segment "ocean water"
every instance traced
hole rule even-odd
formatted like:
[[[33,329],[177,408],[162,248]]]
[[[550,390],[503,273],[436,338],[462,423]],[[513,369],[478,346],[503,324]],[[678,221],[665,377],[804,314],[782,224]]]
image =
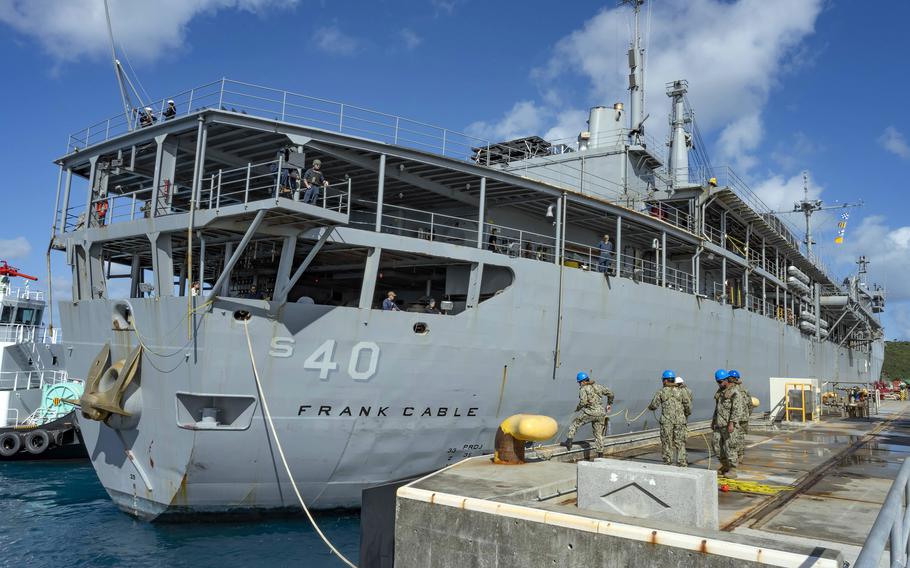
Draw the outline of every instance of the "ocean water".
[[[137,520],[119,511],[107,495],[88,462],[49,462],[45,463],[0,463],[0,565],[35,568],[80,566],[177,567],[278,567],[283,566],[336,567],[344,565],[329,552],[305,518],[225,523],[152,524]],[[316,515],[320,527],[340,550],[356,563],[359,546],[359,513],[354,511]]]

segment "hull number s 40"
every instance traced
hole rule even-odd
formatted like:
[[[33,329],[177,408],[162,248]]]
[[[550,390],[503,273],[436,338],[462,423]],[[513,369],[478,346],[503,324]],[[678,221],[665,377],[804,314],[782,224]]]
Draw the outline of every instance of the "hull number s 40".
[[[355,344],[352,348],[348,358],[347,373],[353,380],[366,381],[376,374],[380,353],[380,348],[375,342],[363,341]],[[306,358],[302,368],[318,372],[320,380],[328,380],[330,372],[338,371],[339,365],[335,358],[336,340],[330,339],[324,341],[321,345]],[[269,355],[278,358],[289,358],[294,356],[294,352],[296,340],[292,337],[274,337],[271,341]]]

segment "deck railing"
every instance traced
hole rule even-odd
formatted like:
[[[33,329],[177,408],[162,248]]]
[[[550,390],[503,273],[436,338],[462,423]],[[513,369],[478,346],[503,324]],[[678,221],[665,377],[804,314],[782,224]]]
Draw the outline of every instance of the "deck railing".
[[[96,123],[69,136],[67,142],[67,154],[101,142],[135,129],[205,109],[219,109],[369,138],[383,142],[402,145],[463,160],[469,160],[473,153],[473,148],[490,146],[489,141],[460,132],[403,117],[340,102],[224,78],[147,104],[151,108],[150,119],[142,117],[144,112],[122,113]],[[167,115],[168,100],[174,100],[174,115]]]
[[[45,296],[43,290],[34,290],[27,286],[19,287],[4,286],[3,284],[0,284],[0,300],[7,298],[12,298],[24,300],[41,301],[45,301]]]
[[[195,199],[195,208],[199,210],[213,209],[217,210],[224,206],[285,197],[300,201],[304,199],[306,190],[302,182],[293,182],[289,175],[289,168],[278,159],[209,173],[203,179]],[[192,183],[187,180],[165,180],[159,186],[156,193],[151,186],[120,194],[111,194],[93,201],[90,209],[92,226],[98,226],[150,217],[154,208],[156,217],[188,212],[191,204]],[[320,189],[313,205],[336,212],[350,213],[351,180],[347,179]],[[83,210],[85,206],[69,208],[66,213],[64,231],[78,230],[85,222],[85,216],[75,212]],[[296,177],[302,181],[302,174]]]
[[[21,343],[30,342],[55,344],[59,342],[60,336],[58,328],[49,328],[42,325],[12,324],[4,323],[0,325],[0,342],[15,343]]]
[[[905,459],[886,497],[878,515],[855,563],[853,568],[875,568],[879,566],[887,544],[890,550],[888,565],[894,568],[907,566],[910,553],[910,505],[910,461]]]
[[[58,370],[36,370],[34,371],[8,371],[0,372],[0,390],[17,390],[42,388],[46,385],[53,385],[68,380],[66,371]]]

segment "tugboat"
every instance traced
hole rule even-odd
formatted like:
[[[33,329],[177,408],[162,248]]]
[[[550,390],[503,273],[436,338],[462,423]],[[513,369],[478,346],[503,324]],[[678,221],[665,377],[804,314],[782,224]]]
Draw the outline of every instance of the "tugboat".
[[[21,272],[4,261],[0,261],[0,460],[47,459],[70,459],[87,457],[74,416],[72,403],[82,395],[83,381],[69,378],[63,367],[64,356],[58,330],[43,325],[43,316],[47,305],[43,291],[30,289],[29,281],[38,281],[36,277]],[[13,287],[12,278],[23,278],[26,282],[23,287]]]

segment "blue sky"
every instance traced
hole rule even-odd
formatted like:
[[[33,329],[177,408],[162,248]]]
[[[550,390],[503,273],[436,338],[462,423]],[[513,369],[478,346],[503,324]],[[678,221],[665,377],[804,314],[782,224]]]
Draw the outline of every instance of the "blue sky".
[[[627,100],[623,79],[629,16],[613,2],[491,2],[448,0],[306,2],[289,0],[160,0],[152,4],[111,0],[115,33],[145,89],[156,99],[225,76],[359,105],[493,138],[537,133],[555,139],[582,131],[588,106]],[[813,194],[828,202],[864,200],[864,208],[852,210],[845,245],[834,247],[835,215],[819,216],[816,231],[825,259],[838,274],[847,275],[860,252],[871,258],[870,277],[888,286],[890,302],[884,319],[888,337],[910,338],[910,203],[905,186],[910,173],[910,118],[905,101],[910,81],[905,58],[910,49],[905,23],[910,20],[910,2],[885,0],[870,9],[868,3],[842,0],[654,0],[644,22],[650,25],[647,61],[649,130],[662,136],[669,107],[662,85],[670,79],[688,78],[692,103],[713,163],[732,165],[772,208],[789,209],[802,192],[801,170],[809,169]],[[63,153],[67,134],[118,112],[120,103],[110,61],[101,0],[0,0],[0,46],[7,88],[0,92],[4,179],[0,256],[42,277],[57,175],[52,160]],[[57,254],[54,280],[63,289],[69,276]]]

